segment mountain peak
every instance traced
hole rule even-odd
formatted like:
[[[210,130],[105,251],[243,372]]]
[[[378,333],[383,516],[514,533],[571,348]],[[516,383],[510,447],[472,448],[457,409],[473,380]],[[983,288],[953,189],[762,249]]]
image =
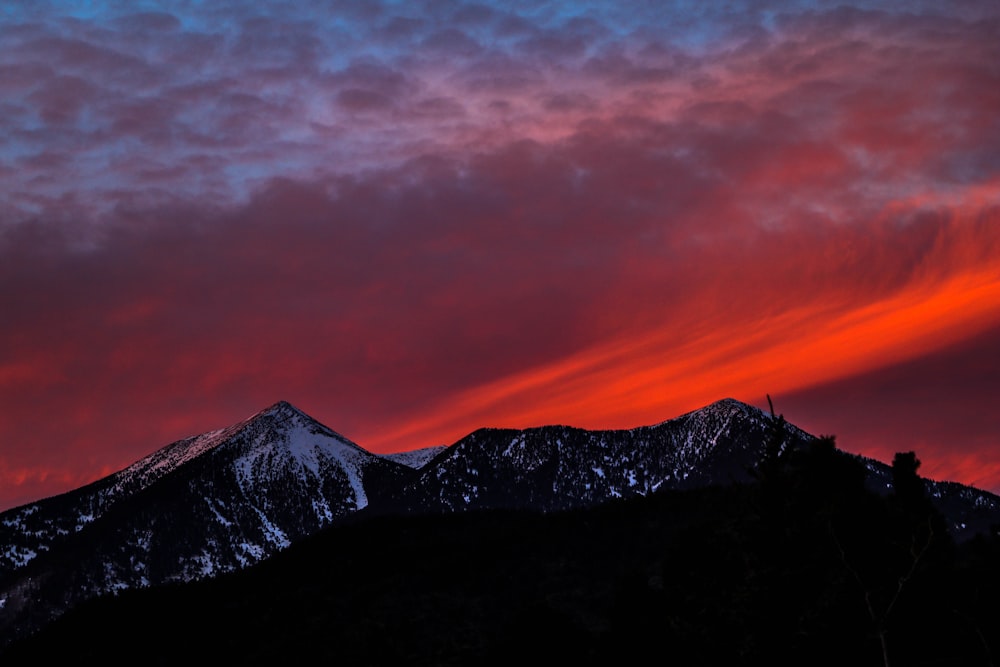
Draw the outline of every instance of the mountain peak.
[[[743,402],[731,397],[726,397],[713,402],[710,406],[750,406]]]
[[[305,417],[311,420],[312,418],[289,402],[284,400],[280,400],[254,415],[254,417],[273,416],[282,416],[286,417],[293,416],[298,416]]]
[[[768,413],[756,407],[733,398],[727,397],[662,422],[651,425],[653,427],[659,427],[678,420],[722,418],[739,413],[746,417],[757,420],[769,417]]]
[[[756,412],[760,410],[752,405],[731,397],[725,397],[727,398],[720,399],[706,406],[706,408],[737,408],[743,410],[749,409]]]
[[[284,429],[293,428],[303,428],[310,432],[313,436],[321,434],[337,441],[342,445],[369,455],[371,454],[343,435],[325,425],[287,401],[281,400],[254,415],[237,427],[242,428],[258,425],[262,422],[272,422]]]
[[[716,401],[694,412],[704,412],[715,413],[722,412],[731,414],[736,411],[743,413],[746,416],[757,419],[762,418],[770,418],[770,414],[766,411],[755,406],[733,398],[727,397]]]
[[[238,423],[171,443],[118,472],[79,489],[0,516],[0,612],[5,606],[4,577],[67,542],[66,536],[90,530],[93,524],[126,537],[103,550],[85,554],[89,578],[73,595],[84,596],[132,587],[202,577],[251,565],[368,504],[370,493],[382,494],[381,484],[399,475],[402,465],[371,454],[283,400]]]

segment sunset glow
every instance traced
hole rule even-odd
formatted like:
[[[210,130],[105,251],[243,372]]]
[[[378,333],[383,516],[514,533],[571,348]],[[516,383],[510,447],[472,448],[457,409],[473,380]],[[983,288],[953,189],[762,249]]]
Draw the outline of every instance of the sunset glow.
[[[379,453],[453,442],[476,427],[557,424],[616,429],[659,422],[729,395],[763,407],[768,392],[788,420],[816,433],[833,433],[842,449],[887,459],[895,451],[916,449],[926,475],[969,482],[1000,493],[1000,85],[1000,10],[995,2],[924,3],[865,0],[828,10],[809,2],[655,3],[640,9],[609,2],[519,3],[123,3],[39,2],[0,11],[0,402],[0,509],[64,491],[107,474],[176,439],[234,423],[278,400],[287,400],[366,448]]]

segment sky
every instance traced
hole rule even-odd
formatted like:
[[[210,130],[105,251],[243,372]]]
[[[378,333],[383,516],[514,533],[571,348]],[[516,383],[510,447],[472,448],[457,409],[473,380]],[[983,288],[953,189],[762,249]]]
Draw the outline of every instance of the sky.
[[[768,393],[788,420],[815,434],[835,435],[841,449],[889,461],[895,451],[917,451],[923,475],[1000,490],[1000,7],[994,0],[817,2],[419,1],[167,2],[78,0],[5,3],[0,9],[0,509],[66,491],[112,472],[175,440],[239,421],[284,399],[372,452],[385,453],[454,442],[480,426],[624,428],[663,421],[728,396],[765,408]]]

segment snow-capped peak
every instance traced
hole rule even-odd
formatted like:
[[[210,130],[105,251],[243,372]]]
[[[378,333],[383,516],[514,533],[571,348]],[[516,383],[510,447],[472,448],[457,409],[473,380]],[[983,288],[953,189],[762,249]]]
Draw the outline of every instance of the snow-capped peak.
[[[234,462],[240,484],[248,491],[248,486],[272,476],[276,467],[297,470],[303,475],[319,478],[324,468],[334,462],[343,470],[354,494],[357,508],[364,507],[368,502],[361,479],[361,469],[376,457],[349,440],[316,421],[287,402],[281,401],[251,418],[241,431],[246,437],[240,439],[239,452]]]

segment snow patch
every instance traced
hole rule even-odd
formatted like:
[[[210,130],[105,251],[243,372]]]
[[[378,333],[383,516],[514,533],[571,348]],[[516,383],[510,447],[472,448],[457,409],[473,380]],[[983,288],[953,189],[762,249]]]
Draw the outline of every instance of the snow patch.
[[[188,570],[188,578],[202,578],[211,576],[217,572],[219,568],[217,568],[211,554],[204,550],[191,558],[197,569],[193,572]]]
[[[212,431],[176,442],[152,453],[114,475],[116,491],[121,491],[124,487],[134,485],[141,489],[146,487],[181,465],[222,444],[238,432],[246,424],[244,422],[231,427]]]
[[[239,546],[242,552],[235,554],[243,567],[257,563],[264,559],[266,555],[265,549],[259,545],[247,542],[242,542]]]
[[[13,545],[8,547],[3,556],[17,568],[22,567],[38,556],[37,552],[29,548]]]
[[[282,471],[298,478],[304,488],[316,487],[324,477],[323,469],[331,465],[338,467],[344,473],[354,495],[356,510],[365,507],[368,503],[362,477],[362,472],[369,459],[374,456],[324,430],[320,430],[299,415],[294,415],[282,421],[281,428],[274,431],[268,430],[258,435],[250,444],[246,452],[235,461],[238,482],[246,497],[251,498],[258,496],[260,487],[265,485],[274,475]],[[332,510],[324,499],[322,504],[314,506],[318,516],[333,519]]]
[[[505,449],[501,455],[505,457],[511,457],[515,446],[523,450],[525,443],[525,436],[522,434],[520,434],[515,437]]]
[[[260,525],[269,541],[276,545],[280,550],[290,546],[290,541],[282,530],[272,522],[260,509],[255,506],[251,506],[258,516],[260,520]]]
[[[389,460],[414,469],[420,469],[438,454],[446,449],[446,446],[440,445],[414,450],[383,455],[382,458]]]
[[[328,523],[333,521],[334,517],[328,502],[321,496],[312,500],[313,511],[316,516],[321,518],[324,522]]]
[[[233,526],[233,522],[224,517],[218,510],[215,505],[215,501],[211,498],[204,498],[209,508],[212,512],[219,523],[227,528]]]

